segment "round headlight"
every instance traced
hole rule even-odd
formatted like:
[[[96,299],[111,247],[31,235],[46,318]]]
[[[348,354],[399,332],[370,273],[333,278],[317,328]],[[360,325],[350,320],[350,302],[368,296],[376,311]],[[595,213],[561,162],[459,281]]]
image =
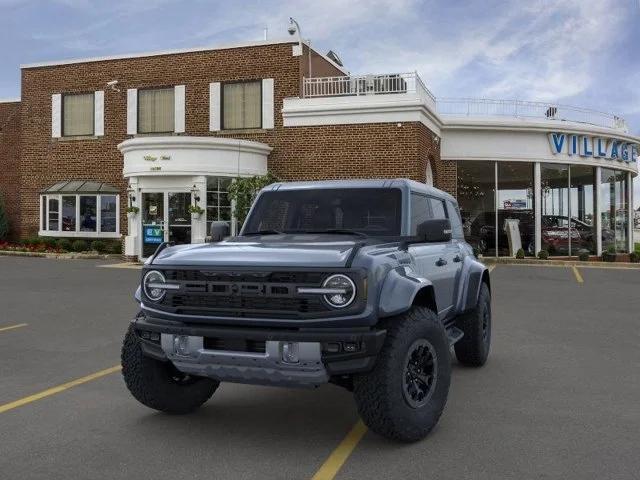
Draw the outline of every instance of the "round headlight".
[[[336,274],[328,277],[323,284],[323,288],[335,290],[335,292],[326,294],[324,296],[325,301],[331,306],[335,308],[343,308],[349,306],[354,301],[356,294],[356,287],[353,281],[348,276],[340,274]]]
[[[153,270],[146,273],[143,279],[143,287],[146,297],[155,302],[161,301],[165,294],[165,289],[161,288],[154,288],[151,284],[165,283],[166,279],[162,273],[156,270]]]

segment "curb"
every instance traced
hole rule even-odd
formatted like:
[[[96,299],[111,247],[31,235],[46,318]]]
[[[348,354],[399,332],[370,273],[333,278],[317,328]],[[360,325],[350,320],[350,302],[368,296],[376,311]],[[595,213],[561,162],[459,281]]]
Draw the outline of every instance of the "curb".
[[[74,259],[122,259],[122,255],[118,254],[76,253],[56,253],[34,252],[27,252],[4,250],[0,250],[0,256],[38,257],[40,258],[61,259],[67,260]]]
[[[640,269],[640,263],[614,262],[592,261],[566,260],[550,260],[528,259],[522,259],[502,258],[498,259],[489,257],[478,259],[487,265],[522,265],[545,266],[564,266],[589,267],[595,268],[600,267],[624,269]]]

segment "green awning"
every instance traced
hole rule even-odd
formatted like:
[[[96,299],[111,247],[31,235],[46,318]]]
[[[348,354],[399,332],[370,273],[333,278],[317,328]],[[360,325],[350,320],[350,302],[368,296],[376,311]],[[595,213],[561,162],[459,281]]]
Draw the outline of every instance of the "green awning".
[[[41,191],[41,194],[47,194],[51,193],[62,194],[68,193],[75,194],[115,194],[120,193],[119,189],[103,182],[82,180],[72,180],[57,183]]]

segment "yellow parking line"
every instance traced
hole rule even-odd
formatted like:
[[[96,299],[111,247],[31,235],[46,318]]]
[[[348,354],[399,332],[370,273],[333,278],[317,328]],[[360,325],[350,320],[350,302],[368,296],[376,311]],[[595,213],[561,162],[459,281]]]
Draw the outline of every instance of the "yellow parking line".
[[[332,480],[336,475],[347,459],[351,454],[364,435],[368,431],[363,422],[359,420],[338,446],[331,454],[312,478],[312,480]]]
[[[583,278],[580,273],[576,266],[572,266],[572,269],[575,277],[578,283],[582,284],[584,282]]]
[[[492,266],[491,264],[488,268],[488,272],[490,273],[495,269],[496,265],[494,263]]]
[[[0,332],[11,330],[27,326],[29,324],[25,323],[20,323],[22,324],[18,324],[5,327],[0,327]]]
[[[77,379],[66,383],[17,400],[0,406],[0,414],[8,411],[64,391],[71,388],[102,377],[121,370],[121,365],[118,365]]]

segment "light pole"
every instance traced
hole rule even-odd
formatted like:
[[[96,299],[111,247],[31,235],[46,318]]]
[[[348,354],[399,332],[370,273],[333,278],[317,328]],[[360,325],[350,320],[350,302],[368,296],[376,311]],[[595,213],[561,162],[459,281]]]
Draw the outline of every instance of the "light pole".
[[[288,33],[293,36],[297,33],[298,35],[298,42],[301,56],[303,53],[303,42],[301,34],[301,29],[298,22],[292,17],[290,17],[290,24],[288,28]],[[312,77],[311,56],[311,51],[310,47],[312,41],[308,40],[308,77],[310,78]]]

